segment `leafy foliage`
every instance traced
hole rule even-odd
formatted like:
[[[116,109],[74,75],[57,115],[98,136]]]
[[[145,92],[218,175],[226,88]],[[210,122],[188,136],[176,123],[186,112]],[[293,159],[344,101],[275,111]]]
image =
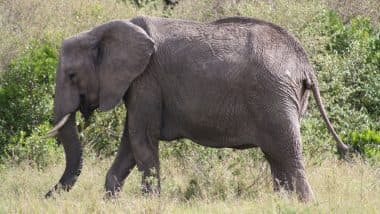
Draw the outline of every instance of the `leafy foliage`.
[[[371,48],[378,37],[379,26],[371,25],[367,18],[360,16],[351,18],[349,22],[344,23],[341,17],[333,11],[327,10],[322,10],[300,34],[302,42],[309,53],[310,58],[316,71],[319,80],[319,84],[324,103],[330,119],[340,135],[345,136],[355,130],[362,130],[370,128],[376,130],[380,130],[380,123],[377,121],[380,116],[380,73],[377,62],[371,58],[379,52],[379,49]],[[302,133],[306,154],[322,160],[326,151],[333,149],[333,144],[327,145],[326,142],[332,142],[331,136],[327,131],[324,124],[320,119],[320,115],[312,98],[308,113],[302,123]]]
[[[345,84],[345,87],[352,90],[347,100],[357,109],[365,108],[369,114],[378,119],[380,115],[380,110],[379,106],[380,102],[380,28],[378,25],[376,30],[371,24],[369,18],[359,16],[351,19],[349,24],[343,24],[342,18],[332,11],[330,11],[326,14],[327,20],[325,27],[325,33],[331,38],[327,48],[328,51],[338,54],[352,64],[349,73],[346,74],[343,80]],[[350,59],[355,57],[357,59]]]
[[[83,130],[80,135],[82,143],[94,152],[99,156],[107,156],[114,155],[118,147],[123,131],[124,124],[126,116],[125,109],[124,105],[120,105],[108,113],[96,112],[94,116],[91,118],[90,125]],[[84,124],[84,121],[80,121],[80,124]]]
[[[364,157],[377,160],[380,160],[380,132],[374,130],[368,129],[364,129],[366,130],[358,131],[353,131],[347,135],[344,139],[353,149]]]
[[[27,160],[30,164],[39,168],[43,168],[49,165],[53,161],[61,160],[63,157],[63,148],[58,146],[55,139],[47,139],[43,137],[51,127],[48,122],[44,122],[33,129],[30,135],[23,131],[18,132],[16,135],[12,136],[10,140],[10,144],[5,145],[5,150],[10,157],[12,158],[12,162],[19,163]]]
[[[17,159],[21,158],[26,159],[25,153],[28,153],[29,149],[38,149],[38,147],[27,144],[31,140],[26,140],[30,135],[35,127],[39,130],[38,126],[44,122],[45,126],[51,116],[52,102],[52,98],[55,75],[55,71],[57,64],[57,50],[55,45],[47,41],[34,41],[27,48],[23,54],[10,62],[8,67],[1,77],[0,86],[0,145],[0,153],[2,156],[7,155],[16,156]],[[34,153],[30,153],[27,159],[34,159],[29,157]],[[19,152],[22,153],[19,157]]]

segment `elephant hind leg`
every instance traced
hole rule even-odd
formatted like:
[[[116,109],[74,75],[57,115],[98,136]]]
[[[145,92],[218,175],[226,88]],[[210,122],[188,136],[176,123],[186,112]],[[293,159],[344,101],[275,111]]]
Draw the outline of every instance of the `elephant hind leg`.
[[[301,148],[301,140],[298,120],[294,118],[295,119],[284,119],[273,124],[271,131],[265,131],[262,133],[263,137],[263,143],[261,147],[270,165],[274,186],[274,190],[277,191],[283,189],[290,192],[295,191],[298,195],[301,201],[309,201],[313,199],[313,193],[306,177]]]
[[[287,161],[283,162],[279,162],[271,157],[267,155],[265,155],[270,165],[272,175],[274,191],[286,190],[284,191],[291,192],[295,191],[298,195],[300,200],[305,202],[309,201],[313,199],[313,193],[309,184],[306,177],[305,171],[303,166],[291,166]],[[303,164],[299,161],[290,161],[293,162],[300,162],[296,165]]]
[[[279,191],[282,189],[286,190],[287,191],[291,191],[293,190],[293,186],[289,186],[289,185],[287,182],[287,175],[285,171],[280,167],[278,166],[279,164],[273,159],[268,155],[265,154],[265,156],[270,166],[273,181],[273,185],[274,191],[278,192]]]

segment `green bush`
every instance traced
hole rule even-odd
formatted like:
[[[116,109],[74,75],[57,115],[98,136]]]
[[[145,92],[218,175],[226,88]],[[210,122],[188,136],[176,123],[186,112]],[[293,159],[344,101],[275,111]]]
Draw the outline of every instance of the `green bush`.
[[[359,16],[352,18],[348,24],[344,24],[342,19],[336,12],[332,11],[328,11],[326,15],[327,20],[327,24],[325,28],[326,33],[331,37],[331,41],[327,47],[328,51],[335,52],[342,54],[349,52],[355,43],[359,43],[362,47],[367,47],[374,41],[372,40],[374,31],[371,25],[369,18],[365,17]]]
[[[373,130],[369,129],[364,129],[366,130],[358,131],[353,131],[346,136],[344,137],[345,142],[349,144],[353,149],[353,150],[357,152],[364,157],[367,158],[373,159],[380,160],[380,132],[378,131]]]
[[[64,153],[62,147],[58,147],[55,139],[51,138],[48,139],[43,137],[51,128],[51,125],[47,122],[45,122],[34,128],[33,127],[31,134],[27,136],[26,132],[22,131],[11,137],[12,144],[6,145],[6,151],[11,157],[11,162],[19,163],[23,161],[27,161],[31,164],[39,168],[43,168],[51,163],[63,158]]]
[[[42,138],[51,127],[49,122],[52,117],[54,87],[55,83],[55,76],[58,59],[58,48],[54,43],[44,40],[42,41],[35,41],[30,44],[22,55],[11,61],[5,72],[1,77],[0,94],[0,156],[3,160],[7,159],[17,162],[27,160],[41,167],[46,165],[50,160],[54,159],[54,155],[58,149],[54,139],[46,139]],[[108,113],[96,113],[91,119],[91,124],[80,133],[81,142],[96,154],[106,156],[113,155],[118,145],[123,128],[125,113],[122,106]],[[84,121],[78,116],[78,123],[79,127],[84,127]]]
[[[316,71],[323,100],[330,119],[338,133],[344,136],[354,130],[363,130],[370,127],[376,130],[380,130],[380,123],[377,121],[380,115],[380,71],[375,56],[380,51],[375,44],[378,42],[380,25],[377,26],[371,25],[367,18],[363,17],[353,17],[347,22],[343,22],[343,19],[334,12],[329,10],[321,10],[308,24],[305,28],[301,28],[299,32],[297,32],[303,45],[309,54],[310,59]],[[330,151],[335,148],[332,138],[321,118],[320,114],[313,99],[311,99],[308,112],[305,118],[302,122],[302,135],[304,144],[304,148],[306,155],[318,159],[323,160]]]
[[[55,78],[55,74],[58,58],[56,46],[47,41],[34,41],[27,48],[23,54],[10,62],[8,67],[2,74],[0,78],[0,133],[0,157],[9,156],[21,157],[28,158],[24,155],[19,156],[16,151],[22,151],[21,147],[25,147],[25,150],[29,150],[28,144],[22,144],[32,133],[33,129],[44,123],[45,127],[51,116],[53,88]],[[19,149],[12,149],[16,147]]]
[[[99,156],[107,156],[114,155],[117,150],[123,131],[124,124],[126,116],[125,109],[124,105],[120,105],[114,109],[109,112],[96,112],[90,120],[89,126],[84,129],[80,134],[80,139],[83,144],[87,146],[90,150],[94,152]],[[84,124],[84,121],[80,119],[80,124]]]
[[[343,24],[342,18],[332,11],[328,11],[325,17],[327,20],[324,33],[330,37],[330,41],[326,47],[328,51],[339,54],[350,67],[343,80],[347,89],[353,89],[348,98],[348,101],[357,109],[365,108],[369,114],[378,119],[380,115],[380,108],[378,107],[380,103],[380,26],[372,26],[369,18],[360,16],[352,18],[348,24]]]

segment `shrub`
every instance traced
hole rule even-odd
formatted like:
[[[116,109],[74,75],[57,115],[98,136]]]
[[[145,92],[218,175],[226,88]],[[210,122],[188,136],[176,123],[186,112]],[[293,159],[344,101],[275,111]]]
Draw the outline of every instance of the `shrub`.
[[[97,112],[91,117],[89,126],[82,131],[80,135],[82,143],[87,146],[90,150],[94,152],[99,156],[107,156],[114,155],[117,150],[123,131],[124,124],[126,116],[125,109],[124,105],[119,105],[118,107],[109,112]],[[84,120],[80,120],[80,124],[84,124]]]
[[[380,116],[380,109],[378,106],[380,102],[380,25],[377,29],[371,25],[369,18],[361,16],[353,17],[348,24],[344,25],[342,18],[335,13],[331,11],[327,13],[328,21],[326,27],[326,31],[331,38],[327,50],[338,54],[342,56],[346,62],[350,63],[349,68],[349,72],[345,73],[344,79],[345,87],[352,90],[347,99],[351,103],[353,107],[359,110],[363,107],[375,119]]]
[[[350,132],[347,136],[344,137],[345,142],[349,144],[353,149],[355,151],[361,155],[362,155],[362,157],[373,159],[380,160],[380,132],[378,131],[373,130],[369,129],[363,129],[365,130],[358,131],[354,131]]]
[[[12,136],[10,140],[11,144],[7,144],[5,149],[10,156],[12,162],[19,163],[26,160],[31,164],[39,168],[45,167],[51,163],[63,158],[64,153],[62,147],[58,147],[55,139],[51,138],[47,139],[43,137],[51,127],[51,126],[48,122],[44,122],[38,126],[33,129],[30,135],[23,131],[18,132],[16,135]]]
[[[371,127],[377,131],[380,127],[378,120],[380,114],[380,110],[378,107],[380,103],[380,74],[377,63],[373,56],[380,51],[375,44],[377,43],[379,27],[371,25],[368,19],[362,16],[354,17],[348,23],[344,23],[341,17],[332,11],[324,10],[319,13],[310,24],[300,35],[305,38],[303,44],[310,54],[310,58],[315,68],[319,80],[319,84],[324,103],[330,119],[338,133],[345,136],[353,130],[360,130]],[[327,148],[325,141],[333,141],[320,117],[313,99],[308,113],[302,125],[303,138],[306,143],[305,150],[307,153],[312,152],[311,156],[320,156],[324,152],[334,148],[332,143]]]
[[[58,147],[54,143],[55,139],[45,139],[40,137],[45,135],[50,127],[49,122],[52,116],[54,87],[56,69],[58,58],[58,48],[51,42],[43,40],[44,41],[33,41],[28,47],[23,54],[11,61],[8,67],[1,78],[0,93],[0,135],[0,157],[18,162],[28,160],[41,167],[45,165],[53,156]],[[124,107],[119,107],[109,113],[97,113],[91,119],[93,123],[80,133],[81,142],[99,155],[112,156],[117,148],[122,131],[125,117]],[[84,127],[84,120],[78,120],[78,126]]]
[[[57,64],[57,47],[48,41],[33,41],[22,55],[11,61],[8,67],[1,77],[0,86],[0,137],[0,156],[18,156],[12,148],[14,146],[18,147],[17,151],[21,151],[22,145],[24,145],[26,150],[30,149],[25,144],[18,145],[31,135],[32,131],[41,124],[45,122],[45,127],[51,115],[52,104],[53,84],[55,77],[55,72]]]
[[[359,16],[352,18],[348,24],[344,24],[342,19],[336,12],[332,11],[328,11],[325,15],[326,19],[326,23],[324,33],[331,38],[327,48],[329,51],[334,52],[341,54],[345,54],[353,49],[355,45],[357,45],[367,50],[366,55],[366,59],[365,63],[371,63],[380,68],[380,26],[372,26],[369,17]]]

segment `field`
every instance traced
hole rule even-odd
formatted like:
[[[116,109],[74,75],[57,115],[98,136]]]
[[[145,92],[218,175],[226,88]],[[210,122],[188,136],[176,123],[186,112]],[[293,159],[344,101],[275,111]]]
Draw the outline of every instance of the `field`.
[[[139,6],[132,0],[67,0],[0,0],[0,213],[255,213],[378,213],[380,209],[380,12],[380,2],[376,0],[349,0],[343,1],[323,0],[181,0],[174,8],[166,7],[162,0],[143,0]],[[353,149],[352,154],[345,160],[340,159],[335,150],[333,139],[327,130],[314,101],[310,99],[308,110],[302,121],[301,131],[307,174],[315,195],[315,201],[307,204],[299,202],[294,195],[273,192],[269,167],[260,150],[253,149],[241,151],[204,148],[184,139],[160,144],[162,196],[142,196],[140,189],[140,175],[136,168],[129,176],[117,200],[103,200],[105,175],[113,160],[123,128],[126,111],[121,105],[109,112],[96,111],[86,129],[82,118],[76,121],[81,130],[80,139],[85,149],[84,167],[77,183],[70,192],[56,195],[54,199],[44,200],[45,192],[56,183],[63,172],[65,159],[62,146],[57,145],[55,139],[42,138],[52,126],[52,114],[56,67],[62,39],[113,19],[126,19],[138,15],[145,15],[194,20],[205,22],[228,16],[248,16],[267,20],[284,27],[300,41],[308,54],[318,78],[322,96],[330,119],[341,138]]]
[[[163,180],[162,196],[158,197],[146,197],[141,195],[139,190],[140,178],[138,171],[134,170],[124,185],[124,189],[117,200],[111,201],[103,200],[105,173],[111,163],[110,158],[100,161],[89,157],[85,161],[84,169],[78,183],[71,192],[60,195],[55,199],[47,200],[43,198],[44,193],[58,178],[62,172],[64,164],[51,165],[42,171],[26,165],[14,167],[2,170],[0,178],[2,182],[0,186],[1,197],[0,208],[0,213],[114,213],[377,213],[380,208],[379,200],[380,196],[380,170],[359,161],[348,163],[329,158],[316,165],[307,165],[307,172],[316,197],[314,202],[307,204],[300,203],[295,197],[286,195],[276,194],[272,191],[268,166],[260,161],[250,168],[249,164],[241,163],[247,171],[240,175],[233,175],[231,171],[223,168],[232,160],[216,161],[214,167],[208,171],[210,178],[203,175],[196,176],[199,172],[193,159],[191,163],[179,166],[176,160],[163,160],[162,172]],[[203,181],[198,187],[194,187],[194,191],[200,191],[193,197],[187,200],[189,188],[189,179],[211,179],[207,182]],[[235,182],[247,183],[248,189],[243,189],[239,196]]]

